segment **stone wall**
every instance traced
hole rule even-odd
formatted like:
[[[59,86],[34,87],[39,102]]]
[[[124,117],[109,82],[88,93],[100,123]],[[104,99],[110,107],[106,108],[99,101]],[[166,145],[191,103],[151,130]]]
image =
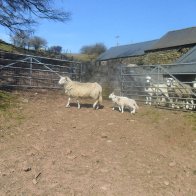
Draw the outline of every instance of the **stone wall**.
[[[128,65],[129,64],[146,65],[150,65],[165,64],[170,64],[175,62],[183,55],[188,52],[189,49],[192,49],[189,47],[185,47],[183,48],[179,48],[166,50],[150,52],[146,52],[144,55],[131,57],[115,59],[106,61],[105,63],[106,65],[115,64],[124,64]]]

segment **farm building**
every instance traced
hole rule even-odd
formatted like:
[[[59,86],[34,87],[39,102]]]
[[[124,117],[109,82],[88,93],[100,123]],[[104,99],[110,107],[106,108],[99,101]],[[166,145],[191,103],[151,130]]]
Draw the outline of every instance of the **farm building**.
[[[180,58],[196,45],[196,27],[192,27],[190,28],[172,31],[169,32],[159,39],[155,40],[132,44],[113,47],[109,49],[97,58],[97,63],[104,65],[117,64],[127,64],[125,65],[132,64],[143,65],[168,64],[176,62]]]
[[[146,77],[150,76],[152,86],[152,81],[155,83],[167,85],[167,78],[173,78],[173,80],[178,81],[182,87],[183,83],[192,87],[192,92],[191,96],[195,97],[196,89],[196,69],[196,27],[184,29],[167,32],[164,36],[157,40],[148,41],[144,42],[126,45],[113,47],[102,54],[97,58],[97,73],[93,74],[101,80],[109,91],[115,91],[118,93],[134,98],[138,100],[145,101],[147,94],[145,91],[146,87]],[[181,96],[186,97],[183,93]],[[159,89],[158,91],[163,91]]]

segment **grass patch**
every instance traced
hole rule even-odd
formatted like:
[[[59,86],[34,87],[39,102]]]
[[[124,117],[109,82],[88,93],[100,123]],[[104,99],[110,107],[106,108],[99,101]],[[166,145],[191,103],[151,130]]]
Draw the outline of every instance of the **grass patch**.
[[[4,91],[0,91],[0,130],[4,130],[5,131],[1,133],[10,133],[10,129],[15,126],[21,124],[25,118],[24,117],[23,113],[21,113],[21,107],[20,102],[17,96],[12,93]]]
[[[11,45],[4,43],[0,43],[0,49],[4,51],[11,52],[14,50],[14,47]]]
[[[195,112],[193,113],[189,113],[185,114],[185,118],[188,119],[188,120],[190,123],[193,131],[196,131],[196,113]]]
[[[162,119],[162,115],[158,109],[153,107],[146,107],[145,111],[139,114],[140,113],[138,113],[141,117],[144,116],[148,116],[148,119],[153,123],[157,123],[161,121]]]
[[[11,93],[3,91],[0,91],[0,111],[5,111],[9,108],[14,104],[14,100],[17,98],[11,94]]]

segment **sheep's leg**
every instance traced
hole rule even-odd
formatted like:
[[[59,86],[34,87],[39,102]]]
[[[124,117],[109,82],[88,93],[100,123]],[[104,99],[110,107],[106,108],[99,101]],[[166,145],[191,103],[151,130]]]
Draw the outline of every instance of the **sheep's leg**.
[[[191,108],[188,109],[192,110],[195,109],[194,102],[194,100],[192,98],[190,102],[191,102]]]
[[[119,110],[121,113],[121,107],[119,105]]]
[[[70,107],[70,100],[71,100],[69,96],[68,101],[66,105],[66,107]]]
[[[93,105],[94,110],[96,106],[98,102],[98,101],[97,99]],[[97,107],[97,109],[98,109],[98,108]]]
[[[146,106],[148,103],[148,97],[146,97]]]
[[[194,102],[195,101],[191,100],[186,102],[187,106],[186,109],[193,110],[194,108]]]
[[[151,96],[147,97],[146,98],[146,104],[149,105],[147,104],[151,105],[151,100],[152,100]]]
[[[149,97],[149,105],[153,104],[152,103],[152,97]]]
[[[80,109],[80,104],[78,99],[77,101],[78,105],[78,109]]]

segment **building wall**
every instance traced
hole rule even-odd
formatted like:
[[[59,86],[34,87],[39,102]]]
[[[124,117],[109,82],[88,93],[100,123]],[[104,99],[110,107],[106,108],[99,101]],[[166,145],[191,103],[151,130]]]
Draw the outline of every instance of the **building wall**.
[[[124,58],[115,59],[106,61],[105,65],[109,65],[114,63],[117,64],[119,63],[128,65],[128,64],[147,65],[166,64],[170,64],[176,62],[178,58],[179,58],[183,55],[188,52],[189,49],[191,49],[191,47],[183,47],[185,48],[180,48],[165,50],[152,52],[148,52],[145,54],[141,56],[130,57]]]
[[[93,67],[91,75],[91,81],[96,81],[100,83],[103,87],[103,93],[106,98],[110,92],[114,91],[117,93],[115,94],[120,94],[120,82],[121,78],[120,73],[120,65],[127,65],[131,64],[144,65],[169,64],[176,62],[178,58],[179,58],[183,55],[188,52],[188,50],[192,48],[193,47],[186,47],[182,48],[178,48],[166,50],[151,52],[147,52],[145,55],[132,57],[115,59],[105,61],[97,62]]]

